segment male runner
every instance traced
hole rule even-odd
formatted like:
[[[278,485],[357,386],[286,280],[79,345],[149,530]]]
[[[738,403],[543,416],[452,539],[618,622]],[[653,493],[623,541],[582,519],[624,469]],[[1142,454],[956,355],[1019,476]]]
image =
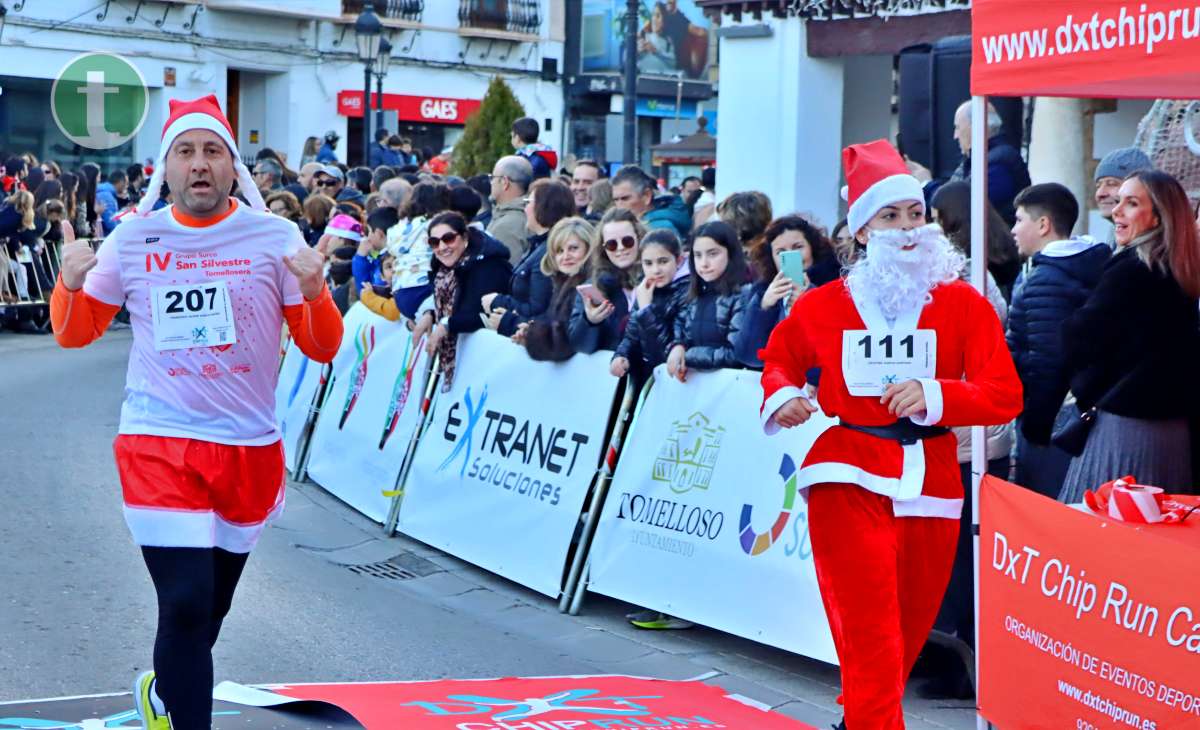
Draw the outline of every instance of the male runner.
[[[60,279],[52,294],[51,313],[56,340],[64,347],[82,347],[99,338],[123,303],[129,309],[134,335],[115,456],[123,491],[126,522],[140,547],[158,596],[159,617],[153,667],[135,680],[134,699],[147,730],[193,730],[211,728],[213,669],[211,653],[245,563],[267,520],[278,514],[284,504],[284,460],[274,406],[280,335],[284,319],[302,352],[318,362],[332,361],[342,338],[342,321],[323,279],[323,257],[307,246],[292,222],[269,214],[237,150],[234,135],[213,95],[187,102],[171,100],[158,165],[136,212],[107,237],[96,254],[85,242],[65,246]],[[173,194],[174,205],[151,213],[164,180]],[[230,197],[235,180],[249,207]]]
[[[844,730],[899,730],[904,727],[901,705],[905,682],[934,622],[953,564],[963,493],[952,426],[1003,424],[1022,410],[1022,390],[996,314],[988,302],[960,277],[965,262],[935,226],[926,226],[922,188],[891,145],[881,140],[848,148],[842,153],[848,185],[849,227],[867,251],[846,277],[805,294],[772,334],[760,357],[764,361],[762,418],[768,433],[802,424],[818,409],[803,393],[807,372],[818,366],[822,372],[817,398],[824,412],[841,420],[817,439],[797,476],[808,501],[810,533],[817,576],[840,663],[845,711]]]

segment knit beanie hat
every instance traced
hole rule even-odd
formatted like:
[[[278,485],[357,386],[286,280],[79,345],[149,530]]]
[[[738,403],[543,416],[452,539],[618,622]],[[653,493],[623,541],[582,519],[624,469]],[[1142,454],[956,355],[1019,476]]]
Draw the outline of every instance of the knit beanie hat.
[[[241,160],[231,126],[221,110],[216,95],[210,95],[189,101],[169,100],[170,114],[163,128],[162,141],[159,155],[145,193],[135,210],[138,216],[149,216],[159,198],[165,175],[165,159],[174,141],[183,133],[197,129],[205,129],[218,135],[230,149],[237,178],[239,192],[254,209],[265,212],[267,208],[249,170]]]
[[[924,207],[924,194],[922,186],[909,172],[904,160],[888,141],[882,139],[864,144],[852,145],[843,150],[843,165],[848,185],[842,189],[842,197],[850,203],[847,219],[850,233],[857,233],[884,207],[908,200],[920,201]]]
[[[1149,157],[1141,150],[1135,147],[1128,147],[1114,150],[1105,155],[1097,166],[1094,176],[1094,182],[1098,182],[1101,178],[1109,177],[1123,180],[1135,172],[1153,169],[1154,166]]]
[[[362,225],[356,220],[350,216],[345,214],[338,214],[329,223],[325,229],[325,233],[330,234],[354,241],[361,241],[363,230]]]

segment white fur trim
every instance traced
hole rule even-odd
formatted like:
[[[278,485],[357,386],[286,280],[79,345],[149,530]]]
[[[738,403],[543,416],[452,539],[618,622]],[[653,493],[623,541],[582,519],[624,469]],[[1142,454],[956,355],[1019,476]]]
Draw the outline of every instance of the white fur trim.
[[[960,519],[964,499],[949,499],[920,495],[907,499],[899,499],[897,494],[901,487],[901,480],[876,475],[852,465],[835,462],[826,462],[803,467],[797,475],[798,485],[802,490],[802,497],[807,500],[807,489],[815,485],[827,483],[852,484],[893,500],[893,514],[897,517],[937,517],[951,519]],[[906,460],[906,474],[908,465]]]
[[[941,384],[938,380],[929,378],[921,378],[916,381],[921,384],[926,405],[926,410],[923,415],[911,416],[910,420],[915,424],[921,426],[934,426],[942,419],[944,412],[944,403]]]
[[[878,181],[862,194],[850,205],[847,218],[849,229],[854,235],[865,226],[882,208],[902,201],[911,200],[920,201],[924,207],[924,192],[921,183],[909,174],[896,174]]]
[[[777,391],[765,401],[760,412],[760,418],[766,435],[772,435],[780,431],[781,427],[775,420],[775,413],[787,402],[798,397],[808,399],[804,389],[794,386],[787,386]]]
[[[137,214],[144,217],[150,214],[158,198],[165,174],[165,161],[171,146],[177,137],[185,132],[197,129],[202,129],[216,133],[226,144],[232,153],[239,190],[253,209],[263,211],[268,210],[249,170],[241,160],[236,143],[229,131],[219,120],[208,114],[196,112],[183,115],[169,126],[164,132],[159,156],[145,194],[137,206]]]
[[[926,471],[924,444],[921,440],[914,444],[906,444],[902,445],[903,458],[902,463],[902,472],[898,492],[894,497],[898,500],[907,500],[914,499],[922,494]]]
[[[249,553],[256,544],[266,524],[277,517],[283,510],[282,498],[261,523],[240,524],[227,521],[213,511],[203,510],[198,511],[172,510],[124,506],[124,515],[135,542],[140,546],[155,547],[218,548],[237,553]]]
[[[956,499],[942,498],[923,495],[911,500],[893,500],[893,514],[897,517],[931,517],[958,520],[961,516],[964,503],[964,499]]]
[[[858,485],[874,493],[894,499],[900,489],[900,479],[880,476],[866,471],[857,466],[838,462],[825,462],[805,466],[797,472],[797,487],[805,488],[824,483],[845,483]]]

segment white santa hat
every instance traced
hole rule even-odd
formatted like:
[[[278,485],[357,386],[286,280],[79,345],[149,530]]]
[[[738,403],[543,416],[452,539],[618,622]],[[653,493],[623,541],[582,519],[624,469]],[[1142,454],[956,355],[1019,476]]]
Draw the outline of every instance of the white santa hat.
[[[266,211],[266,206],[249,170],[241,160],[230,124],[221,110],[216,95],[210,95],[189,101],[169,100],[170,115],[164,126],[159,156],[144,195],[136,207],[137,216],[148,216],[158,200],[165,173],[166,157],[175,139],[185,132],[197,129],[208,130],[218,135],[230,149],[233,158],[239,191],[254,209]]]
[[[881,139],[872,142],[849,146],[843,150],[843,165],[848,185],[843,188],[841,196],[849,202],[847,221],[849,230],[856,234],[884,207],[904,201],[915,200],[921,202],[924,208],[924,194],[922,185],[909,172],[904,160],[888,141]]]

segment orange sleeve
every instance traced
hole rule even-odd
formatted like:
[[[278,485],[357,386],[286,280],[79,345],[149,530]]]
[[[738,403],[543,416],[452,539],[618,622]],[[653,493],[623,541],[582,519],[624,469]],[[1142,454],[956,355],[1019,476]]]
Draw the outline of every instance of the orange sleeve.
[[[343,324],[341,315],[333,301],[327,285],[316,299],[301,304],[284,306],[283,311],[291,336],[301,351],[311,359],[318,362],[327,363],[332,361],[340,348],[343,334]]]
[[[400,319],[400,313],[398,307],[393,299],[378,295],[368,286],[361,291],[360,300],[366,308],[390,321],[396,322]]]
[[[52,292],[50,310],[53,331],[57,342],[64,348],[81,348],[100,338],[107,329],[115,315],[120,311],[120,306],[108,304],[87,294],[81,290],[70,291],[65,285],[60,276]]]

